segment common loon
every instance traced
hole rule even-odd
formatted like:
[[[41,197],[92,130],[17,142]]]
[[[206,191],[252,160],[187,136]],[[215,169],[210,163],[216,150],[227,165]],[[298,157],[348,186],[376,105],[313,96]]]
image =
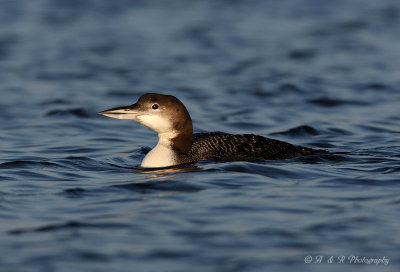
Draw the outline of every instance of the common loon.
[[[278,160],[292,158],[307,155],[319,154],[324,151],[294,145],[281,141],[252,134],[246,134],[236,135],[220,132],[198,133],[193,134],[192,121],[190,116],[186,108],[182,102],[174,96],[153,93],[149,93],[141,96],[135,104],[106,110],[98,113],[105,116],[120,119],[125,119],[134,120],[157,132],[159,139],[158,144],[146,155],[141,164],[143,168],[156,168],[195,163],[201,160],[238,160],[249,161],[261,159],[270,160]]]

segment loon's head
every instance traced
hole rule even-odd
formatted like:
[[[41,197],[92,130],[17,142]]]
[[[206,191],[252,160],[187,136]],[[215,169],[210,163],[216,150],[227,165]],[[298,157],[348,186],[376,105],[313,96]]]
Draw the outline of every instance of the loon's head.
[[[149,93],[141,96],[138,101],[134,104],[127,106],[115,108],[103,111],[98,113],[105,116],[120,119],[125,119],[134,120],[157,132],[161,141],[168,142],[180,153],[187,153],[191,148],[193,131],[191,118],[186,108],[180,100],[173,96],[153,93]]]

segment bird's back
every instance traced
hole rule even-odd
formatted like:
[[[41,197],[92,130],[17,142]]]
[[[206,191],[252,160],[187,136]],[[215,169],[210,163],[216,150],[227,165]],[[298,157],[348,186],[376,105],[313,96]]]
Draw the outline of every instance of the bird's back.
[[[197,161],[200,160],[255,160],[259,159],[274,160],[278,160],[292,158],[306,155],[319,154],[323,151],[293,145],[289,143],[252,134],[244,134],[236,135],[220,132],[211,132],[209,133],[197,133],[193,135],[193,141],[191,149],[189,153],[189,157]]]

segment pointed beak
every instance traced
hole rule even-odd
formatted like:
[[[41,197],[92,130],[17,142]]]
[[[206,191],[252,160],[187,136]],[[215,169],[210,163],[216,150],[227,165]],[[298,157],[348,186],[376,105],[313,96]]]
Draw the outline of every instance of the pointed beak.
[[[101,114],[105,116],[118,119],[137,120],[137,116],[142,114],[137,110],[137,106],[138,105],[134,104],[133,105],[115,108],[99,112],[99,114]]]

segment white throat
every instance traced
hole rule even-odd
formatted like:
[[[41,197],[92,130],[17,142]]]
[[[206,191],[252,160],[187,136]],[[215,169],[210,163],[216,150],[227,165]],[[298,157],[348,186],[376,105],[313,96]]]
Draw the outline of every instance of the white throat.
[[[165,133],[158,133],[159,139],[158,144],[146,155],[141,164],[142,167],[151,168],[156,168],[172,166],[178,164],[177,159],[176,152],[172,148],[171,140],[176,136],[176,132],[169,132]]]

